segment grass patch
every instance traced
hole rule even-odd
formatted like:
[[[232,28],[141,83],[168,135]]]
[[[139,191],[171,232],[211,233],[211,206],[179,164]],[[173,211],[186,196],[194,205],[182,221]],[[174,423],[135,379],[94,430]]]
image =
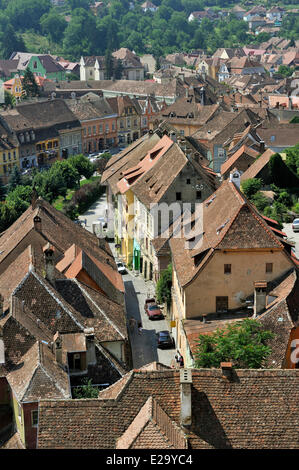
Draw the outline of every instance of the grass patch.
[[[74,189],[68,189],[67,192],[65,199],[63,196],[59,196],[52,204],[53,205],[55,209],[62,211],[65,200],[71,200],[73,195],[76,190]]]
[[[92,176],[91,178],[82,180],[80,182],[80,187],[84,186],[83,185],[91,183],[96,181],[100,179],[100,176]]]
[[[56,44],[50,42],[46,36],[40,35],[32,31],[27,31],[21,35],[23,39],[27,50],[33,53],[38,54],[48,54],[49,50],[53,54],[61,54],[62,51],[60,46]]]

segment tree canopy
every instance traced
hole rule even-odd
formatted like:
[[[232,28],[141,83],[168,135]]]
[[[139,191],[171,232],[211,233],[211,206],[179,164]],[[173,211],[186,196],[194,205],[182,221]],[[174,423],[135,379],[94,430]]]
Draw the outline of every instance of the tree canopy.
[[[197,344],[197,351],[195,355],[195,365],[199,368],[219,368],[221,362],[232,362],[234,368],[253,368],[255,369],[262,368],[265,360],[271,354],[271,348],[267,345],[267,341],[274,338],[274,333],[264,329],[260,323],[256,320],[247,318],[243,320],[229,325],[223,329],[217,329],[214,333],[207,335],[200,335]]]

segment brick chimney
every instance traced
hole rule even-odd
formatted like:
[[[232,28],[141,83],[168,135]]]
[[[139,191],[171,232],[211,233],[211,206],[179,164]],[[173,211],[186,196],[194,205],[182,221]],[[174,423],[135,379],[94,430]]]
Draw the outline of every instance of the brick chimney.
[[[50,245],[50,243],[49,242],[43,250],[44,254],[45,268],[45,277],[51,284],[54,283],[55,279],[55,275],[54,273],[55,269],[54,252],[54,247]]]
[[[253,318],[254,318],[266,308],[266,298],[267,282],[265,281],[255,281],[254,284],[254,309]]]
[[[221,362],[220,365],[222,372],[222,377],[226,379],[231,380],[232,378],[232,373],[233,369],[232,366],[232,362]]]
[[[192,373],[191,369],[180,369],[180,398],[181,402],[180,421],[181,426],[187,427],[191,426],[192,420],[192,406],[191,393],[192,377]]]
[[[265,149],[265,143],[264,141],[260,141],[259,145],[259,149],[260,153],[264,153]]]

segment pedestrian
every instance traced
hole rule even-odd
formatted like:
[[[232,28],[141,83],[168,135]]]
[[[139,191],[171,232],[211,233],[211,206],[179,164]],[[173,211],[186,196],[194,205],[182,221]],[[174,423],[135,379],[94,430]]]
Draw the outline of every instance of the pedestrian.
[[[138,331],[141,336],[142,333],[142,323],[140,322],[138,322]]]
[[[85,222],[84,220],[85,223],[85,226],[87,226],[87,218],[85,218]]]

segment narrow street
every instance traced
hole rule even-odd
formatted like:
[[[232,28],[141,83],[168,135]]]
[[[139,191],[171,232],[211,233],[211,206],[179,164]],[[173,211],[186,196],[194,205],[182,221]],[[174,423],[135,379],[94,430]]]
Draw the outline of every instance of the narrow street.
[[[133,317],[136,321],[136,325],[133,329],[129,329],[133,360],[133,367],[138,368],[153,361],[157,361],[170,366],[173,359],[176,353],[176,349],[158,349],[157,346],[156,334],[158,331],[169,330],[166,319],[160,320],[149,320],[144,310],[144,303],[147,296],[155,296],[155,291],[154,284],[150,281],[145,281],[142,276],[135,276],[129,272],[123,276],[125,288],[125,298],[128,320]],[[92,233],[93,229],[93,222],[97,221],[105,216],[106,206],[106,195],[104,194],[100,199],[89,208],[87,212],[79,216],[79,219],[86,223],[85,228]],[[137,326],[138,322],[141,322],[143,328],[140,335]],[[110,242],[110,247],[113,254],[115,256],[114,244]]]

